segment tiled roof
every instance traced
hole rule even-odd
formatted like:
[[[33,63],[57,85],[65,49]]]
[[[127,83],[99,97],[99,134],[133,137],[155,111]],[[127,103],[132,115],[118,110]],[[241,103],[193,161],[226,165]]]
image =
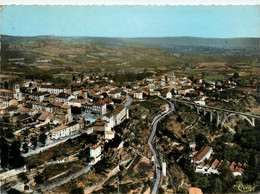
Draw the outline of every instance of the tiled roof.
[[[51,130],[52,131],[59,131],[64,129],[68,127],[64,125],[60,125],[62,126],[59,126]]]
[[[161,92],[162,95],[165,95],[170,91],[169,88],[164,88],[166,89],[162,89]]]
[[[68,98],[70,95],[66,93],[63,92],[61,93],[56,97],[59,98]]]
[[[80,122],[74,121],[72,122],[71,122],[67,124],[65,125],[69,127],[70,127],[75,125],[79,123]]]
[[[230,166],[231,170],[233,171],[235,169],[236,163],[233,161]]]
[[[95,150],[100,147],[100,145],[96,145],[91,148],[94,150]]]
[[[114,115],[118,115],[125,107],[125,106],[121,104],[119,105],[118,106],[112,113]]]
[[[214,168],[216,168],[219,163],[219,160],[215,159],[211,166]]]
[[[30,117],[30,115],[26,113],[21,115],[18,117],[19,122],[20,121]]]
[[[117,89],[113,90],[108,93],[111,94],[121,93],[121,90]]]
[[[47,85],[43,85],[39,87],[44,88],[48,88],[61,89],[69,89],[72,87],[66,87],[68,86],[64,87],[66,86],[59,86]]]
[[[108,122],[104,120],[103,120],[96,120],[93,124],[93,126],[104,126],[106,122],[107,124]]]
[[[200,188],[192,187],[189,189],[189,194],[203,194],[202,190]]]
[[[112,98],[108,98],[108,97],[104,99],[105,101],[109,103],[113,102],[113,99]]]
[[[11,90],[7,89],[0,89],[0,92],[7,93],[15,93]]]
[[[206,146],[200,150],[196,155],[195,158],[194,156],[195,161],[199,161],[210,151],[211,147],[210,146]]]
[[[43,107],[43,103],[38,101],[31,101],[31,104],[38,105],[42,105]]]
[[[50,112],[46,111],[44,111],[38,119],[39,120],[44,121],[52,114]]]
[[[58,107],[62,107],[63,103],[61,103],[55,102],[57,103],[52,103],[52,105]]]
[[[113,131],[107,131],[106,134],[115,134],[115,132]]]
[[[103,100],[97,102],[93,105],[99,106],[103,106],[107,103]]]
[[[18,109],[18,107],[16,106],[9,106],[3,110],[8,111],[13,111]]]

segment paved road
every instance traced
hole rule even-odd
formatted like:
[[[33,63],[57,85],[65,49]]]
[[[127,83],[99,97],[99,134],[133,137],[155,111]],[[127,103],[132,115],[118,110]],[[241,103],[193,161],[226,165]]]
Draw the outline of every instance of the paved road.
[[[152,194],[156,194],[157,191],[160,184],[161,178],[161,169],[162,171],[161,165],[158,158],[157,153],[155,149],[152,144],[152,142],[154,138],[156,131],[159,120],[160,121],[167,115],[174,111],[175,108],[173,103],[167,100],[167,101],[170,105],[170,108],[168,112],[162,114],[157,116],[155,120],[153,121],[152,126],[152,131],[148,141],[148,144],[153,155],[154,156],[155,166],[156,173],[155,174],[155,182],[153,187]]]
[[[201,105],[191,102],[181,100],[173,99],[174,101],[188,104],[193,105],[199,106],[200,107],[212,109],[221,111],[226,112],[237,114],[243,115],[245,116],[249,116],[255,118],[260,118],[260,115],[256,115],[248,113],[239,112],[231,110],[224,109],[215,107],[213,107],[205,105]]]

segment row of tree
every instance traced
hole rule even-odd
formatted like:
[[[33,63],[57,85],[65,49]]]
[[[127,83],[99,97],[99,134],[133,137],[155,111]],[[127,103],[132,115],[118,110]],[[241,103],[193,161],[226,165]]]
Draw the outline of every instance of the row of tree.
[[[4,168],[9,167],[14,168],[18,168],[24,165],[25,164],[25,160],[24,159],[21,155],[21,153],[20,149],[21,145],[20,141],[14,140],[9,146],[9,144],[3,136],[0,140],[1,150],[1,167]]]

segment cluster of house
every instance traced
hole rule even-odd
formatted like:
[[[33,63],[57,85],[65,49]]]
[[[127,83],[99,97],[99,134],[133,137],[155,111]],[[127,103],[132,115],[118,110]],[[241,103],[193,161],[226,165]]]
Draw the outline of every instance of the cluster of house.
[[[0,94],[1,103],[0,112],[0,117],[4,118],[8,118],[9,122],[16,124],[20,123],[23,127],[28,126],[36,128],[49,124],[50,124],[52,129],[48,133],[48,138],[53,139],[58,139],[84,132],[90,134],[95,131],[103,132],[105,139],[110,140],[114,138],[115,133],[112,129],[117,125],[120,125],[123,121],[129,117],[129,112],[128,107],[124,104],[131,101],[131,97],[127,95],[127,93],[113,85],[110,85],[104,88],[87,88],[73,89],[70,87],[58,86],[47,84],[38,84],[37,82],[29,81],[22,84],[23,85],[16,84],[12,90],[1,89]],[[79,109],[77,113],[73,112],[74,109]],[[91,97],[87,95],[91,93]],[[100,100],[92,100],[95,98]],[[90,115],[90,118],[85,115]]]
[[[219,170],[224,167],[229,168],[232,172],[234,176],[242,176],[248,166],[246,163],[243,164],[239,162],[237,163],[233,161],[234,162],[230,162],[225,160],[211,159],[210,161],[210,157],[213,151],[212,147],[208,146],[204,146],[200,151],[195,154],[195,152],[193,153],[194,155],[192,160],[190,161],[192,162],[195,169],[195,172],[205,174],[219,174]]]
[[[12,90],[8,89],[0,89],[0,111],[5,107],[17,104],[25,99],[28,99],[36,103],[40,102],[37,107],[44,106],[40,103],[48,102],[53,103],[61,103],[73,106],[81,106],[90,110],[98,114],[105,114],[106,109],[105,104],[113,105],[113,99],[120,99],[125,100],[124,97],[128,95],[132,96],[136,99],[143,100],[145,95],[150,96],[157,96],[165,98],[172,98],[173,95],[178,96],[184,96],[197,103],[205,106],[205,96],[201,89],[202,88],[206,90],[213,90],[218,86],[220,86],[224,83],[220,82],[210,81],[206,82],[201,79],[193,79],[192,81],[186,77],[176,77],[173,72],[157,76],[155,75],[146,78],[138,82],[130,84],[131,88],[127,87],[123,87],[119,88],[113,84],[113,80],[110,80],[106,77],[96,76],[94,77],[86,76],[80,80],[92,86],[85,88],[74,89],[69,86],[66,87],[62,86],[56,86],[50,83],[45,83],[29,80],[23,83],[22,85],[16,84]],[[94,99],[88,98],[88,94],[103,100],[99,102],[93,102]],[[106,80],[105,86],[99,83]],[[234,83],[229,81],[229,85],[233,87]]]
[[[69,134],[66,124],[78,119],[84,120],[89,119],[83,116],[75,118],[73,111],[75,107],[79,108],[81,113],[84,111],[101,117],[99,119],[108,126],[103,128],[107,133],[106,137],[113,137],[111,130],[114,126],[120,124],[124,119],[128,117],[128,108],[123,106],[131,99],[130,96],[137,100],[143,100],[145,96],[157,96],[170,99],[174,95],[179,96],[189,94],[196,96],[191,100],[204,106],[206,98],[200,88],[206,86],[202,79],[195,79],[192,81],[186,77],[176,77],[173,72],[158,76],[154,75],[137,82],[129,84],[132,87],[119,87],[113,84],[113,80],[110,80],[106,77],[97,76],[93,77],[85,76],[82,80],[90,84],[88,87],[74,88],[67,86],[59,86],[49,83],[45,83],[38,81],[27,80],[20,85],[16,83],[12,89],[0,89],[0,117],[8,118],[12,123],[20,123],[28,125],[33,122],[36,127],[44,125],[48,123],[55,125],[63,125],[59,129],[68,131],[60,134]],[[217,82],[207,84],[208,89],[211,89],[220,83]],[[105,84],[99,84],[103,80],[108,82]],[[57,134],[49,137],[58,138]],[[83,123],[84,127],[87,126],[85,121]],[[89,124],[94,124],[92,119]],[[59,136],[63,137],[64,135]]]
[[[174,95],[187,97],[187,93],[196,97],[191,99],[203,105],[205,104],[205,97],[203,93],[200,89],[202,87],[209,89],[213,88],[219,83],[208,83],[207,86],[200,79],[192,81],[186,77],[175,77],[174,73],[167,73],[159,76],[154,75],[137,82],[130,83],[130,87],[120,87],[106,77],[97,76],[93,77],[85,76],[82,80],[87,86],[83,86],[78,88],[74,88],[70,86],[58,86],[51,83],[42,82],[41,80],[27,80],[20,84],[14,84],[13,89],[0,89],[0,117],[6,122],[10,122],[14,124],[21,124],[20,128],[28,127],[37,128],[48,125],[49,130],[46,134],[49,139],[59,139],[78,134],[83,132],[89,134],[95,133],[101,135],[99,138],[104,138],[107,142],[115,137],[114,127],[120,124],[129,117],[129,112],[128,107],[131,103],[133,98],[137,100],[143,100],[145,96],[157,96],[170,99]],[[163,111],[167,111],[168,105],[160,107]]]

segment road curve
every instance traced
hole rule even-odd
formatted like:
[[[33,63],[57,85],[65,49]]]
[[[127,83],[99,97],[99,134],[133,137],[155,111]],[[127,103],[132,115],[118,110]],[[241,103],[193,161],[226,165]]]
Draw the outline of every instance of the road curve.
[[[161,169],[162,171],[161,165],[158,159],[157,153],[155,149],[152,144],[152,142],[154,138],[158,123],[160,121],[166,116],[174,111],[175,108],[173,103],[167,100],[166,100],[170,106],[170,110],[165,113],[158,115],[157,115],[152,124],[152,131],[148,141],[148,144],[152,153],[153,157],[154,155],[155,167],[155,180],[151,194],[156,194],[157,191],[160,184],[161,178]]]

